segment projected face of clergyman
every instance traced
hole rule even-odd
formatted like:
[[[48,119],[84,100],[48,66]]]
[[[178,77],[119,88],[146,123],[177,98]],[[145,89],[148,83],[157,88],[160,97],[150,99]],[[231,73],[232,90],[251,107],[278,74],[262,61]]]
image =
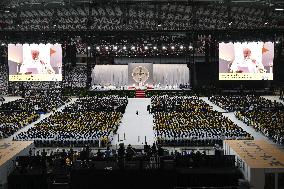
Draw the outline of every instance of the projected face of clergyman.
[[[31,51],[32,57],[33,60],[38,59],[39,53],[39,51],[35,50],[33,50]]]
[[[247,48],[246,47],[243,51],[244,58],[246,58],[250,57],[251,53],[251,50]]]

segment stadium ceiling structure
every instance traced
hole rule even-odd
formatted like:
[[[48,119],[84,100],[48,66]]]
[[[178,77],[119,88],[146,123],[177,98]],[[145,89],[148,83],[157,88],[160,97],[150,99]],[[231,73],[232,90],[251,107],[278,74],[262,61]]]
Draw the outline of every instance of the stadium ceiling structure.
[[[0,3],[0,31],[100,31],[190,31],[211,30],[259,29],[270,29],[283,31],[284,27],[284,2],[281,0],[218,0],[177,0],[173,1],[155,0],[150,1],[144,0],[45,0],[2,0]]]

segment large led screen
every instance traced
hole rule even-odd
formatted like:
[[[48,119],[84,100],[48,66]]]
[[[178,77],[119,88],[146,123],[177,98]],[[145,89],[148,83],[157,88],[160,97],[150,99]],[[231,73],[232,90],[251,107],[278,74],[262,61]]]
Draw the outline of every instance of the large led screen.
[[[219,43],[219,80],[273,80],[273,70],[274,48],[274,42],[238,42],[234,43],[230,42],[231,43]]]
[[[62,49],[60,44],[8,44],[8,53],[9,75],[9,81],[62,81]]]

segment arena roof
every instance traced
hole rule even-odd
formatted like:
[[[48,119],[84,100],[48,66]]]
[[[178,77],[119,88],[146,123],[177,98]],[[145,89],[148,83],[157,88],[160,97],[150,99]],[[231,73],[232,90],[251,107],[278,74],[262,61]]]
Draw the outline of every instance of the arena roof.
[[[33,0],[27,1],[20,0],[16,1],[2,1],[2,7],[0,13],[0,30],[9,31],[44,31],[57,30],[80,31],[84,30],[101,31],[134,31],[138,30],[157,31],[179,31],[202,30],[245,29],[284,29],[284,12],[280,6],[281,2],[271,1],[267,4],[267,1],[234,1],[230,2],[216,1],[202,1],[204,0],[185,1],[181,0],[168,2],[163,0],[157,1],[138,1],[134,0],[128,1],[116,0],[104,1],[90,1],[76,0],[72,1],[54,0]]]

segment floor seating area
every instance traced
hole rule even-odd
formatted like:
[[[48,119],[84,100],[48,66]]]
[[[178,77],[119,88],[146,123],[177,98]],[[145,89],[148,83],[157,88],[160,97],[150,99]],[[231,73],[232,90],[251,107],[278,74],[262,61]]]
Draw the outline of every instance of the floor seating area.
[[[35,140],[35,144],[38,146],[79,146],[87,144],[94,146],[104,145],[111,141],[114,133],[116,133],[127,104],[127,97],[122,97],[111,96],[100,98],[94,97],[78,99],[76,102],[67,106],[60,112],[56,112],[52,115],[38,123],[27,131],[21,133],[16,136],[16,140]]]
[[[152,104],[152,110],[154,117],[154,130],[155,130],[158,143],[165,146],[184,145],[198,145],[205,144],[205,146],[210,145],[220,144],[223,139],[254,139],[251,135],[245,131],[219,112],[213,110],[211,106],[210,106],[202,100],[195,96],[180,96],[182,97],[163,95],[165,96],[154,96],[151,98]]]

